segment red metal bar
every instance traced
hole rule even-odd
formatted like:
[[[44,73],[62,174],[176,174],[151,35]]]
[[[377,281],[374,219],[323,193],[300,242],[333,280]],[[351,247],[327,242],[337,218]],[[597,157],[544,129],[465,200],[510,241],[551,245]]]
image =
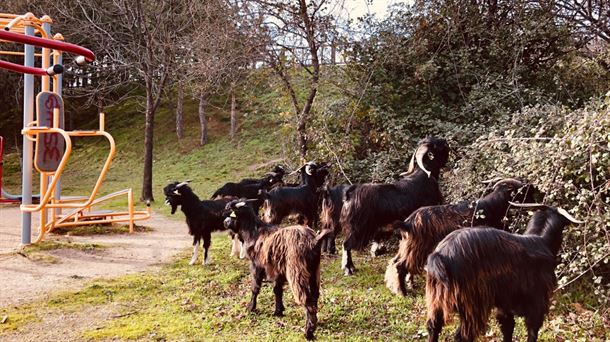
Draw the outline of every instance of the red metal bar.
[[[49,48],[84,56],[89,64],[95,60],[95,54],[90,50],[77,45],[60,41],[42,38],[0,30],[0,40],[4,40],[26,44]]]
[[[45,69],[32,67],[28,67],[21,65],[13,63],[0,60],[0,68],[7,69],[15,72],[24,73],[42,76],[48,76],[48,75]]]

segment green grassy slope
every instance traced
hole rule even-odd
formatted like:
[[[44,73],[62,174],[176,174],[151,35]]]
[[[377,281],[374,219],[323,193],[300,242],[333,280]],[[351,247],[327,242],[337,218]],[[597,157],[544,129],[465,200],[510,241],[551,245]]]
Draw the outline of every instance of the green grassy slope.
[[[178,140],[175,133],[174,112],[166,106],[159,109],[156,115],[153,172],[154,207],[159,208],[163,201],[162,187],[170,180],[193,180],[192,187],[203,198],[207,198],[217,188],[228,181],[234,181],[249,176],[255,176],[265,173],[280,159],[282,137],[274,130],[275,124],[272,117],[260,114],[240,115],[238,119],[240,130],[234,141],[228,137],[229,123],[227,111],[213,104],[208,106],[209,126],[209,142],[204,146],[199,145],[199,124],[197,114],[198,102],[188,99],[184,104],[185,138]],[[142,184],[143,140],[144,118],[137,99],[133,98],[122,103],[106,108],[106,130],[112,134],[116,142],[117,153],[101,189],[101,195],[126,188],[134,188],[134,197],[139,198]],[[93,137],[89,138],[77,138],[75,148],[62,179],[63,195],[87,195],[93,187],[108,153],[108,142],[103,138]],[[20,188],[20,167],[18,153],[8,153],[5,157],[4,185],[9,192],[18,193]],[[124,206],[126,202],[122,199],[109,204],[110,208]],[[84,126],[90,128],[97,127],[97,120]],[[38,187],[36,175],[34,187]]]

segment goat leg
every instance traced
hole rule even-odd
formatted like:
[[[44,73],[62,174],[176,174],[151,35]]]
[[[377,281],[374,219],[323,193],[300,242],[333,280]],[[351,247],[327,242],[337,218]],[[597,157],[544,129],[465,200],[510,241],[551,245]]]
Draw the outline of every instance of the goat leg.
[[[198,256],[200,240],[198,236],[196,236],[194,237],[193,246],[193,250],[192,257],[189,263],[189,265],[193,265],[196,263]]]
[[[211,232],[207,230],[204,234],[203,238],[204,242],[204,258],[202,262],[202,265],[210,264],[211,260],[208,253],[209,253],[209,248],[211,244]]]
[[[305,338],[308,340],[313,340],[314,338],[314,333],[316,329],[317,321],[317,305],[307,304],[306,307],[306,313],[307,317],[306,319],[305,334]]]
[[[284,313],[285,308],[283,304],[283,288],[286,281],[286,280],[283,276],[279,276],[276,280],[273,289],[275,297],[275,309],[273,315],[274,316],[283,316],[283,311]]]
[[[256,310],[256,305],[257,297],[260,291],[265,274],[264,269],[257,267],[253,266],[253,271],[251,272],[252,276],[252,282],[251,286],[252,296],[247,308],[248,311],[253,312]]]
[[[440,333],[441,333],[444,323],[444,316],[442,310],[435,310],[433,315],[429,316],[427,323],[428,338],[428,342],[438,342]]]
[[[536,342],[538,339],[538,332],[542,325],[544,318],[544,314],[531,314],[525,317],[525,324],[527,328],[528,337],[526,342]]]
[[[348,237],[345,241],[343,245],[342,265],[342,269],[345,271],[345,275],[352,275],[355,271],[355,266],[354,266],[351,254],[352,245],[351,241],[352,237]]]
[[[515,320],[513,315],[500,309],[498,309],[496,314],[496,318],[500,326],[501,331],[503,335],[503,342],[512,342],[513,333],[515,325]]]
[[[332,255],[336,254],[335,235],[334,231],[333,233],[328,234],[326,244],[326,251],[327,253]]]
[[[232,246],[230,255],[231,257],[235,256],[239,256],[240,243],[239,245],[239,243],[237,234],[232,234],[231,241],[232,239]]]

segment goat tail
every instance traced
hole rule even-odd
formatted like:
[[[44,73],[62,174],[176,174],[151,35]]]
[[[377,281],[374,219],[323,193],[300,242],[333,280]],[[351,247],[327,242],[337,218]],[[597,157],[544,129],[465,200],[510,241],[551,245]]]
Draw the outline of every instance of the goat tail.
[[[311,281],[315,280],[319,290],[319,256],[317,259],[317,268],[313,271],[309,266],[305,256],[298,256],[291,266],[286,268],[286,278],[293,295],[295,302],[299,305],[303,305],[307,303],[310,297],[311,299],[312,293],[315,289],[310,287]],[[315,279],[311,279],[311,277],[318,277]]]
[[[400,277],[398,271],[398,255],[389,261],[384,277],[385,283],[386,281],[386,286],[391,292],[395,294],[399,294],[401,290],[400,289]]]
[[[426,287],[426,301],[428,316],[428,320],[434,320],[442,316],[445,322],[449,321],[455,307],[457,308],[456,297],[451,288],[449,281],[449,276],[448,271],[440,255],[433,253],[428,257],[428,261],[426,267],[427,274]]]

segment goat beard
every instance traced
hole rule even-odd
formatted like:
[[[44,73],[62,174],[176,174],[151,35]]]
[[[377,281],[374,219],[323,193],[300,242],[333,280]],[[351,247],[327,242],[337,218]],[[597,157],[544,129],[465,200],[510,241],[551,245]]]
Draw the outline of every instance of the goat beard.
[[[166,199],[165,204],[171,206],[171,213],[172,215],[175,214],[175,213],[177,209],[177,205],[176,205],[170,201]]]

